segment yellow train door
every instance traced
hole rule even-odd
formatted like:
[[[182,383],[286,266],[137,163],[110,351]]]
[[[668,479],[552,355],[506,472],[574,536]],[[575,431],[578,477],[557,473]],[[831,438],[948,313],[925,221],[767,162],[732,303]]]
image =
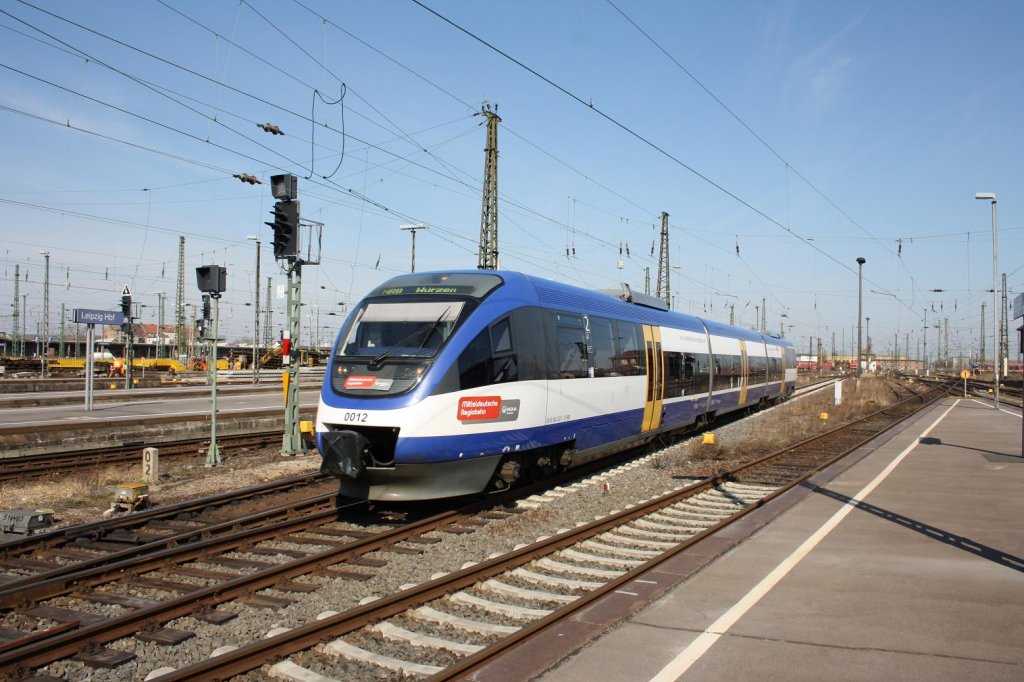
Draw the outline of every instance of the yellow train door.
[[[664,357],[659,326],[642,325],[644,337],[647,373],[647,387],[642,431],[656,430],[660,427],[664,392]]]
[[[744,405],[747,400],[747,396],[749,381],[749,363],[746,340],[739,340],[740,353],[741,359],[741,379],[738,405]]]

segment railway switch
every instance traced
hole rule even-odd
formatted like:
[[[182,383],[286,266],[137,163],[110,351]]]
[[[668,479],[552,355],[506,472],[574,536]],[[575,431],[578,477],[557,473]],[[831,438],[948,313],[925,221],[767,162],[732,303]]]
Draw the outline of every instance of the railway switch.
[[[107,513],[109,515],[117,513],[129,513],[137,511],[141,511],[149,507],[150,503],[148,493],[148,485],[133,483],[126,483],[124,484],[119,484],[115,489],[114,497],[112,501],[111,506]]]

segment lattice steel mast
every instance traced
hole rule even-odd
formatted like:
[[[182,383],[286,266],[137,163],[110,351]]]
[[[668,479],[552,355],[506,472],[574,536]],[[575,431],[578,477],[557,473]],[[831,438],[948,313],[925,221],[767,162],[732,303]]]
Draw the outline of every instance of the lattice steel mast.
[[[24,351],[22,346],[23,342],[23,338],[21,334],[21,329],[19,325],[20,319],[20,303],[19,294],[20,266],[16,263],[14,277],[12,324],[12,338],[14,341],[15,355],[20,357]]]
[[[670,269],[668,220],[669,214],[664,211],[661,215],[661,225],[660,244],[655,297],[662,298],[664,292],[664,299],[671,308]]]
[[[187,343],[185,325],[185,287],[184,283],[185,253],[185,236],[179,236],[179,244],[177,278],[175,322],[175,357],[179,358],[185,351]]]
[[[482,214],[479,245],[478,268],[492,270],[499,268],[498,231],[498,205],[497,172],[498,150],[497,129],[501,119],[497,114],[497,104],[492,111],[490,104],[485,102],[478,114],[487,117],[487,141],[485,149],[485,160],[482,203]]]

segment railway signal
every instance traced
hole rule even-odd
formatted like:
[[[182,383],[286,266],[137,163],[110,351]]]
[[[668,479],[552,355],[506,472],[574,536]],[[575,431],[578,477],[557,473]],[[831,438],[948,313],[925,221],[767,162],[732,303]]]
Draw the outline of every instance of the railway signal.
[[[132,300],[131,293],[127,285],[124,286],[121,298],[121,311],[126,321],[129,321],[131,316],[131,306]]]
[[[288,259],[292,260],[298,255],[299,247],[299,201],[286,200],[288,201],[277,201],[274,205],[272,212],[274,217],[273,221],[264,223],[272,228],[274,233],[273,242],[274,255],[276,259]]]
[[[121,326],[122,331],[125,336],[124,351],[124,365],[125,389],[131,389],[134,385],[132,373],[133,356],[134,354],[132,332],[132,324],[133,320],[131,307],[132,303],[131,291],[126,283],[122,289],[121,302],[121,309],[124,320]]]
[[[206,467],[221,465],[222,461],[221,452],[216,439],[217,391],[217,355],[218,333],[219,299],[226,288],[226,267],[215,265],[196,267],[197,285],[203,296],[203,318],[204,322],[210,319],[210,301],[213,300],[212,321],[212,334],[208,337],[210,345],[208,368],[210,372],[210,380],[212,405],[211,428],[211,441],[207,456]]]
[[[292,360],[298,357],[299,349],[301,298],[301,271],[303,264],[313,262],[301,257],[299,240],[300,218],[300,207],[297,198],[297,178],[293,174],[271,175],[271,192],[276,201],[273,211],[274,221],[266,223],[274,230],[273,245],[275,259],[287,261],[287,328],[285,334],[290,341],[290,348],[283,349],[282,360],[285,371],[283,378],[285,390],[285,425],[282,443],[282,453],[288,455],[299,455],[306,452],[299,428],[299,386],[298,379],[299,363]],[[310,244],[317,244],[316,240],[311,237]]]

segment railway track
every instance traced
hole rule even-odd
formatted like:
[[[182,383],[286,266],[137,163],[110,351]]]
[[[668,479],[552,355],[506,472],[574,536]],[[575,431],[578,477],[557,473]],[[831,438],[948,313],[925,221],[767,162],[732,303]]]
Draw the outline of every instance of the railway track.
[[[39,479],[78,470],[126,463],[137,464],[140,460],[140,443],[75,451],[0,458],[0,481]],[[225,456],[237,456],[253,450],[280,445],[283,431],[274,430],[258,433],[218,436],[218,444]],[[161,459],[196,457],[208,449],[210,438],[185,439],[158,444]]]
[[[277,480],[195,500],[191,500],[97,521],[0,541],[0,594],[21,595],[20,589],[25,586],[212,537],[230,533],[288,516],[334,506],[334,483],[315,472]]]
[[[271,675],[300,680],[307,670],[328,670],[347,679],[410,675],[431,676],[431,680],[456,679],[475,673],[513,646],[542,633],[598,599],[623,588],[677,554],[706,539],[918,411],[926,399],[915,395],[900,403],[795,446],[577,528],[563,531],[517,550],[370,603],[276,635],[156,678],[164,682],[199,678],[220,680],[258,668],[268,661],[279,660],[267,670]],[[438,623],[450,634],[438,636]],[[303,651],[300,664],[290,658]]]
[[[980,381],[973,378],[966,381],[966,387],[969,394],[974,397],[989,401],[993,401],[993,383],[988,381]],[[1024,402],[1024,392],[1020,387],[1000,384],[1000,402],[1020,408]],[[932,380],[928,383],[935,385],[944,384],[948,385],[947,392],[952,395],[963,395],[964,387],[964,381],[958,377],[951,376],[947,378]]]
[[[444,679],[466,673],[500,654],[503,648],[533,635],[696,542],[700,542],[828,464],[908,416],[925,401],[917,396],[798,445],[572,530],[563,530],[541,541],[382,598],[170,673],[159,679],[223,679],[283,658],[272,672],[288,677],[295,666],[310,667],[349,679],[428,674]],[[130,654],[103,645],[129,635],[171,643],[189,635],[163,625],[186,614],[215,623],[231,612],[215,607],[236,599],[267,608],[282,607],[290,588],[313,590],[325,580],[364,580],[392,554],[415,554],[446,545],[445,539],[475,532],[497,519],[508,519],[511,511],[486,502],[376,532],[345,527],[333,512],[317,513],[191,544],[186,554],[150,557],[158,563],[114,564],[26,587],[18,598],[9,591],[0,592],[0,603],[22,615],[48,600],[102,598],[124,612],[98,620],[84,606],[75,612],[41,612],[51,622],[63,622],[0,646],[0,674],[25,672],[74,655],[92,665],[115,664]],[[176,597],[138,597],[138,587],[179,591]],[[182,567],[193,586],[182,586]],[[306,540],[300,546],[285,538]],[[213,575],[232,571],[233,577]]]

